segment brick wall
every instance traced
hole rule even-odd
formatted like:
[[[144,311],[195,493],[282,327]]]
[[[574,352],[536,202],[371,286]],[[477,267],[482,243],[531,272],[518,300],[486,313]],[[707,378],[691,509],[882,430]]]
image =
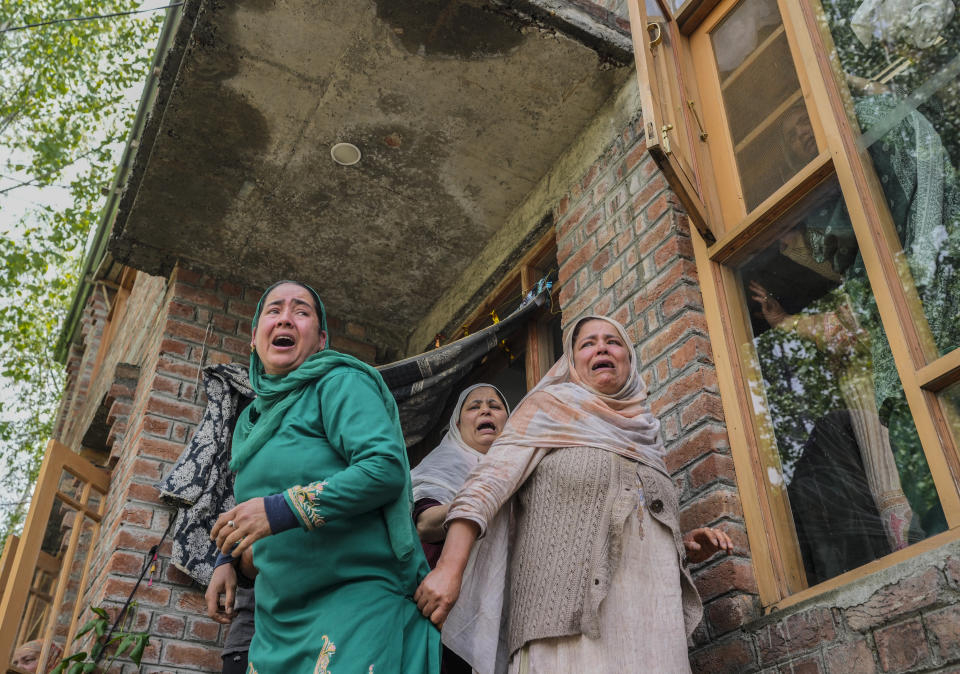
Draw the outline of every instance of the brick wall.
[[[854,674],[880,672],[960,671],[960,542],[934,548],[895,567],[859,579],[793,607],[762,615],[722,410],[686,216],[644,146],[639,120],[625,129],[585,171],[554,208],[558,249],[560,296],[565,327],[587,313],[610,315],[625,325],[636,346],[642,374],[649,387],[651,408],[661,421],[666,450],[666,462],[681,494],[681,526],[686,530],[701,526],[720,526],[734,539],[734,555],[716,558],[692,570],[704,603],[704,619],[691,638],[691,662],[694,673],[753,672]]]
[[[756,588],[726,432],[693,255],[689,222],[645,147],[640,120],[628,125],[555,207],[560,291],[564,327],[588,313],[609,315],[625,325],[637,349],[642,374],[648,386],[652,410],[661,421],[668,466],[681,494],[681,526],[686,530],[701,526],[719,526],[733,538],[736,547],[733,556],[716,558],[694,570],[694,577],[705,603],[705,619],[694,637],[701,643],[757,615]]]

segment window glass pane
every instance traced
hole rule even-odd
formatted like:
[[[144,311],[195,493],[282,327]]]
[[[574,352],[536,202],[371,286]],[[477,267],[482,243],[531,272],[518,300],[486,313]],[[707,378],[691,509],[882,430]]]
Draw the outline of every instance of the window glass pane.
[[[851,2],[847,0],[822,0],[823,8],[836,47],[841,83],[851,94],[853,120],[863,133],[859,140],[874,166],[902,250],[898,251],[898,267],[909,298],[916,306],[914,311],[930,360],[960,346],[960,202],[960,181],[957,174],[960,160],[960,19],[954,2]]]
[[[737,267],[751,323],[745,350],[746,360],[757,364],[755,377],[749,382],[757,416],[758,438],[767,463],[769,497],[787,502],[791,520],[779,524],[788,534],[792,524],[809,584],[816,584],[945,529],[944,516],[889,352],[889,348],[850,224],[835,179],[786,216],[785,233]]]
[[[944,390],[941,394],[941,401],[947,421],[947,423],[952,432],[956,444],[960,447],[960,383],[956,383]]]
[[[748,213],[818,154],[810,120],[807,114],[780,14],[775,0],[743,0],[711,32],[711,42],[719,75],[722,95],[746,208]]]

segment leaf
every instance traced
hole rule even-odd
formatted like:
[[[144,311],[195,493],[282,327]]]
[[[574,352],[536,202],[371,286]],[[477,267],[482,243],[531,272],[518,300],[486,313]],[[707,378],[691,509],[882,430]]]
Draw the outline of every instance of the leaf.
[[[137,637],[137,642],[130,654],[130,659],[138,666],[140,666],[145,649],[149,642],[150,637],[149,633],[141,633],[136,635]]]
[[[100,607],[90,607],[91,611],[105,620],[109,620],[110,617],[106,610]]]
[[[77,638],[85,634],[95,627],[95,626],[98,621],[97,619],[91,619],[80,628],[75,635]]]

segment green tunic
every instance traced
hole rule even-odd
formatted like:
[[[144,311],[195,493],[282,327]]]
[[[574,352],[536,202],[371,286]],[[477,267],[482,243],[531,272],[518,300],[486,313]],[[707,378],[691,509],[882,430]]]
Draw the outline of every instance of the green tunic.
[[[339,674],[435,674],[439,671],[440,641],[439,631],[421,615],[411,597],[429,568],[418,546],[405,560],[395,555],[387,525],[386,507],[402,497],[409,481],[404,444],[374,379],[362,370],[340,365],[305,388],[266,443],[247,460],[236,477],[235,491],[238,502],[282,492],[302,526],[259,540],[254,545],[255,562],[260,571],[256,581],[256,633],[249,652],[250,672],[285,674],[332,672]]]

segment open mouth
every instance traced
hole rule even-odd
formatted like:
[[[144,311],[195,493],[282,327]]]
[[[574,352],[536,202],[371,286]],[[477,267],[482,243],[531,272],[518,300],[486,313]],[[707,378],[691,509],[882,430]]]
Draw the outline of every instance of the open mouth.
[[[492,432],[496,432],[496,425],[492,422],[481,422],[477,427],[477,432],[487,431]]]
[[[615,369],[613,361],[603,360],[599,360],[591,366],[592,371],[596,371],[606,369],[612,370]]]
[[[283,348],[295,346],[295,340],[290,336],[285,335],[281,335],[274,338],[272,342],[272,345]]]

